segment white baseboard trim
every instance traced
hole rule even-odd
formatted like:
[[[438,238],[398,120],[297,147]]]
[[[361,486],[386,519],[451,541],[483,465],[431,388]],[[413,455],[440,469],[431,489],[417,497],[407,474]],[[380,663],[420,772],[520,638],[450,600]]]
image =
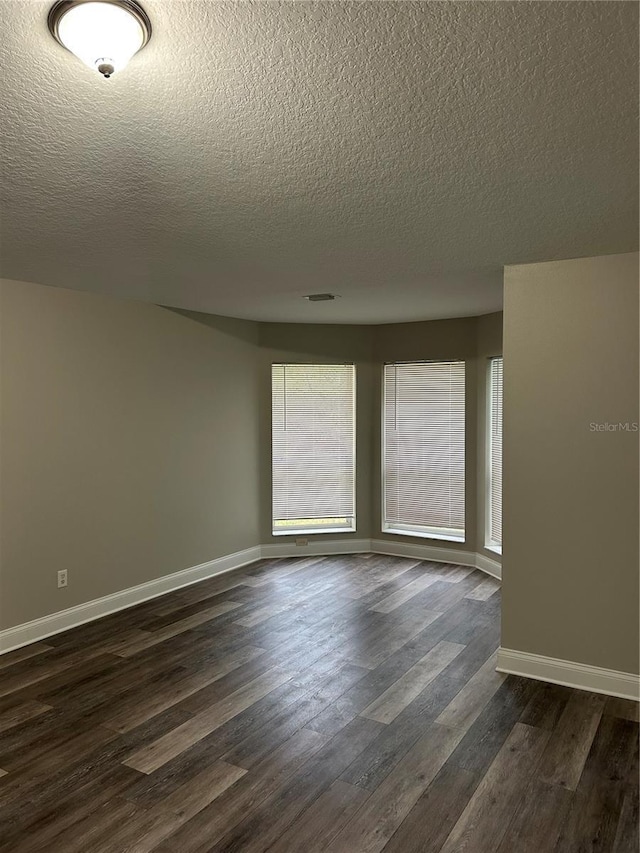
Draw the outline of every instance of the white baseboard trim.
[[[628,673],[588,665],[504,648],[498,650],[497,671],[589,691],[636,701],[640,701],[640,676]]]
[[[443,548],[439,547],[408,542],[407,543],[387,540],[371,540],[371,550],[375,553],[415,558],[436,562],[441,562],[473,567],[501,581],[502,571],[500,563],[482,554],[470,551]]]
[[[387,555],[413,558],[436,562],[442,562],[475,567],[475,553],[468,551],[444,548],[410,542],[404,542],[392,540],[382,540],[372,539],[371,544],[371,550],[375,553]]]
[[[308,545],[298,546],[293,542],[286,541],[273,543],[261,546],[260,550],[262,559],[270,559],[282,557],[325,556],[344,554],[367,553],[371,551],[371,540],[367,539],[334,540],[310,539]]]
[[[256,561],[261,557],[261,546],[254,546],[207,562],[70,608],[5,630],[0,631],[0,654],[19,648],[113,613],[217,575],[231,571]]]
[[[501,579],[501,564],[485,555],[470,551],[444,548],[420,543],[373,539],[329,540],[311,539],[307,546],[298,546],[291,542],[274,543],[261,546],[262,558],[296,557],[309,556],[327,556],[339,554],[370,553],[402,557],[474,567],[499,580]]]
[[[475,564],[476,568],[482,571],[498,580],[502,580],[502,564],[480,553],[476,553],[475,556],[476,561]]]
[[[369,539],[313,540],[306,546],[297,546],[292,542],[272,543],[243,550],[207,562],[70,608],[5,630],[0,632],[0,655],[124,609],[214,576],[237,569],[263,558],[318,556],[327,556],[343,554],[374,553],[475,567],[495,577],[500,577],[500,565],[494,561],[473,552],[441,548],[419,544]]]

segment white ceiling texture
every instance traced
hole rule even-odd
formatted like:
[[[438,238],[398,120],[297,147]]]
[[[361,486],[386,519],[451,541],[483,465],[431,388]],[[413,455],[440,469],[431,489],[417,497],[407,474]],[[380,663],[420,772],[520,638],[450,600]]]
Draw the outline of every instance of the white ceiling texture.
[[[232,316],[275,321],[376,323],[481,314],[501,309],[502,265],[635,250],[637,246],[637,77],[638,5],[634,2],[200,2],[185,0],[142,0],[154,26],[152,40],[121,74],[105,80],[63,49],[47,33],[48,2],[0,2],[2,175],[0,272],[7,277]],[[322,290],[342,296],[333,303],[309,303],[301,297]]]

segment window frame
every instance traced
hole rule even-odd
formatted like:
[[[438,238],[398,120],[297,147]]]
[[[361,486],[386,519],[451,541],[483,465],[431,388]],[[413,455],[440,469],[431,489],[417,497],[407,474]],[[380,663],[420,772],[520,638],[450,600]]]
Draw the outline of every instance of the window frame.
[[[380,527],[383,534],[406,536],[417,538],[458,543],[462,544],[466,542],[467,527],[466,522],[467,509],[466,500],[467,478],[467,362],[464,358],[423,359],[385,362],[382,364],[381,381],[381,401],[380,412],[381,434],[380,474],[381,478],[381,522]],[[386,521],[386,447],[386,395],[385,368],[392,365],[439,364],[445,363],[459,363],[463,365],[464,373],[464,437],[465,447],[464,478],[465,484],[464,493],[465,526],[461,533],[453,532],[451,528],[446,528],[433,526],[420,528],[412,525],[399,523],[390,523]]]
[[[484,548],[498,555],[502,556],[502,542],[495,541],[491,536],[492,520],[492,484],[493,480],[492,457],[493,444],[492,439],[492,400],[493,396],[492,379],[492,366],[494,361],[499,360],[503,362],[503,392],[504,390],[504,364],[502,355],[495,355],[487,358],[486,374],[485,427],[485,500],[484,504],[485,512]]]
[[[298,536],[346,533],[355,533],[357,529],[357,480],[358,476],[357,459],[357,393],[358,377],[357,364],[353,362],[332,362],[302,361],[296,362],[273,361],[270,365],[270,469],[271,515],[271,536],[275,537],[290,536]],[[352,368],[353,376],[353,421],[352,434],[353,456],[353,492],[352,496],[353,508],[352,522],[342,525],[324,526],[311,523],[298,526],[290,526],[280,529],[275,528],[274,501],[274,485],[273,424],[273,367],[284,366],[304,367],[317,366],[338,367],[342,366]],[[301,518],[297,521],[313,523],[314,519]]]

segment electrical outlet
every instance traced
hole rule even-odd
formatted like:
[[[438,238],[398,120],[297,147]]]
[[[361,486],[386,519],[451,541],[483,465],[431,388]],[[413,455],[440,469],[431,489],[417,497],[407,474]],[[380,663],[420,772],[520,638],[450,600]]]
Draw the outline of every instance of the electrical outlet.
[[[308,538],[298,537],[295,540],[295,545],[298,546],[308,546]]]
[[[57,584],[58,588],[62,588],[67,587],[68,583],[68,570],[61,570],[57,572]]]

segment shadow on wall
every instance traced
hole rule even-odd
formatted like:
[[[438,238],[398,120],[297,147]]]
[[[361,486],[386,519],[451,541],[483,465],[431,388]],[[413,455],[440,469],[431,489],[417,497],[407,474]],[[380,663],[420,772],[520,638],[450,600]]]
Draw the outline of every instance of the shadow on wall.
[[[259,326],[257,322],[215,315],[166,306],[159,306],[163,309],[213,329],[247,343],[258,345],[259,337]]]

